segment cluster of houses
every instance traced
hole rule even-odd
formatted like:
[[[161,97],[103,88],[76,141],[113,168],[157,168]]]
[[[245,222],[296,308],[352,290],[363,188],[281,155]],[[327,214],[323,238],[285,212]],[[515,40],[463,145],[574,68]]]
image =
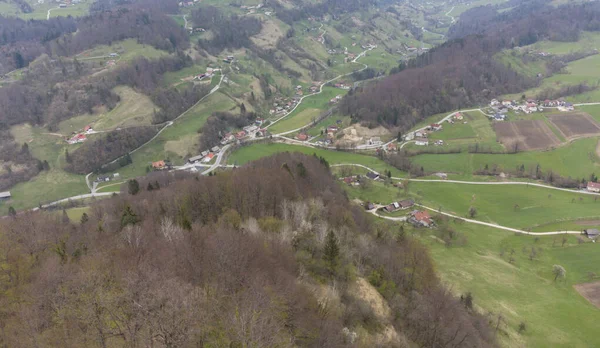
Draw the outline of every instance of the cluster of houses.
[[[249,137],[253,138],[258,137],[267,137],[268,133],[267,129],[262,127],[266,121],[262,118],[257,118],[254,123],[245,127],[241,130],[235,133],[229,132],[223,135],[221,139],[221,145],[226,145],[238,141],[242,140]]]
[[[84,129],[80,132],[74,133],[71,138],[67,139],[68,144],[72,145],[85,142],[87,139],[87,135],[90,134],[95,133],[90,125],[84,127]]]
[[[397,202],[393,202],[383,208],[386,212],[390,213],[395,212],[401,210],[405,210],[410,208],[414,206],[414,201],[409,199]]]
[[[574,105],[561,99],[557,100],[546,100],[542,101],[533,99],[529,99],[521,103],[514,100],[504,100],[500,101],[494,98],[490,103],[490,107],[494,110],[495,114],[491,116],[494,120],[501,121],[506,120],[506,113],[510,110],[517,112],[522,112],[526,114],[530,114],[534,112],[542,112],[546,108],[556,108],[560,111],[574,111]]]
[[[330,100],[330,104],[336,104],[343,98],[342,95],[337,95],[337,96],[333,98]]]
[[[269,111],[270,115],[282,116],[291,110],[298,104],[301,97],[297,96],[292,98],[288,98],[280,97],[276,98],[274,104],[273,103],[274,108]]]
[[[240,6],[240,9],[245,10],[248,12],[245,14],[249,15],[256,14],[258,10],[265,9],[264,4],[261,3],[253,6],[244,5]],[[265,10],[264,13],[265,15],[270,16],[273,14],[273,11],[269,10]]]
[[[196,3],[200,1],[198,0],[192,0],[194,1],[190,1],[180,2],[178,3],[179,7],[191,7]]]
[[[415,141],[415,145],[420,146],[429,146],[429,141],[428,136],[430,132],[434,132],[442,130],[443,126],[437,123],[433,123],[423,129],[415,131],[415,132],[407,134],[404,138],[408,141],[413,140]],[[437,146],[441,146],[445,143],[441,140],[439,140],[434,143]]]
[[[334,87],[339,88],[345,90],[349,90],[351,88],[351,84],[347,84],[346,82],[339,82],[334,84]]]
[[[209,150],[202,151],[200,155],[189,158],[188,161],[190,163],[196,163],[200,162],[203,163],[207,163],[211,162],[216,155],[222,150],[219,146],[215,146]]]

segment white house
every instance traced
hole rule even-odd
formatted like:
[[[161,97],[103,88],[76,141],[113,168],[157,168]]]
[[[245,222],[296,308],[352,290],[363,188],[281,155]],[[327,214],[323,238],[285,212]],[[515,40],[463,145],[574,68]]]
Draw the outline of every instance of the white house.
[[[429,144],[429,142],[427,138],[416,138],[415,144],[419,146],[428,146]]]

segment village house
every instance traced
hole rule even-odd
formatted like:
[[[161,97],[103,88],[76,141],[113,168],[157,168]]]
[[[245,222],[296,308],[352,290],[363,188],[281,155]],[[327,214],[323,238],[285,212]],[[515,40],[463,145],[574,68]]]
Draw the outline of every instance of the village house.
[[[378,180],[380,178],[379,174],[372,172],[368,172],[366,175],[366,177],[372,180]]]
[[[378,146],[383,144],[380,137],[373,137],[369,139],[368,144],[369,145],[371,145]]]
[[[491,107],[499,105],[501,103],[496,99],[492,99],[490,103],[490,106],[493,106]]]
[[[207,163],[211,161],[214,157],[215,155],[211,152],[207,154],[202,161],[203,163]]]
[[[296,140],[297,139],[301,141],[307,141],[309,137],[308,134],[304,133],[300,133],[296,136]]]
[[[234,135],[230,133],[226,133],[223,137],[220,144],[225,145],[234,141],[235,140],[235,136]]]
[[[429,227],[433,226],[434,223],[429,214],[427,211],[415,211],[411,212],[410,217],[408,221],[414,225],[416,227]]]
[[[152,162],[152,168],[155,170],[162,170],[166,168],[166,164],[164,160],[160,160],[162,161]]]
[[[585,229],[584,231],[583,229],[583,234],[585,234],[588,238],[593,239],[597,238],[600,234],[600,231],[597,229]]]
[[[215,153],[219,153],[220,149],[221,150],[219,146],[213,146],[215,147],[211,148],[211,151]]]
[[[84,132],[86,132],[88,134],[93,133],[93,130],[91,126],[88,125],[84,127]]]
[[[395,143],[391,143],[387,144],[386,150],[389,152],[393,152],[397,151],[397,144]]]
[[[205,157],[207,156],[210,151],[207,150],[205,151],[200,152],[200,156]]]
[[[420,146],[428,146],[429,144],[429,142],[427,138],[420,137],[416,137],[418,138],[415,138],[415,145]]]
[[[587,183],[587,190],[591,192],[593,192],[600,193],[600,183],[592,182],[591,181]]]
[[[87,136],[84,134],[77,134],[70,139],[68,140],[68,144],[73,144],[82,143],[86,141],[87,140]]]
[[[456,113],[454,116],[454,119],[457,120],[463,120],[463,115],[459,112],[460,113]]]
[[[400,206],[400,209],[404,210],[412,207],[413,205],[414,207],[414,201],[409,199],[405,200],[403,200],[399,202],[398,202]]]
[[[200,154],[202,155],[195,156],[188,159],[189,164],[190,163],[194,163],[199,161],[206,156],[204,155]]]
[[[400,206],[398,202],[394,202],[383,208],[388,212],[394,212],[400,209]]]
[[[108,182],[110,181],[110,177],[108,176],[100,176],[96,178],[96,182]]]
[[[442,129],[442,125],[435,123],[433,124],[432,124],[428,127],[429,129],[434,131],[438,131]]]
[[[449,177],[448,176],[446,173],[441,173],[441,172],[433,174],[441,179],[445,180]]]
[[[375,209],[376,207],[373,203],[369,202],[365,205],[365,209],[369,211]]]
[[[237,132],[235,136],[236,138],[236,139],[240,140],[246,136],[246,132],[242,130],[242,131]]]

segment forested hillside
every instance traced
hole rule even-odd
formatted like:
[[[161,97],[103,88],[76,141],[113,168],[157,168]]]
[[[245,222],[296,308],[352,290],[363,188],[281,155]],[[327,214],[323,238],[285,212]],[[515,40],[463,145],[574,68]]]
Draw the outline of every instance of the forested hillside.
[[[508,67],[494,59],[493,55],[505,48],[532,44],[543,39],[570,41],[577,40],[580,30],[600,30],[600,5],[593,3],[559,7],[547,7],[537,3],[532,5],[527,4],[510,11],[499,13],[492,7],[477,8],[463,15],[464,19],[450,29],[450,34],[454,39],[406,63],[402,63],[390,77],[351,93],[342,104],[343,111],[357,121],[373,126],[377,124],[408,129],[427,116],[480,104],[495,96],[510,93],[517,93],[538,83],[535,79],[519,75]]]
[[[179,179],[166,173],[142,180],[138,186],[151,188],[98,203],[78,222],[38,212],[3,220],[0,225],[0,247],[3,254],[0,295],[1,344],[12,347],[30,347],[41,341],[50,346],[74,347],[153,346],[225,346],[236,347],[303,346],[322,347],[373,346],[482,347],[495,346],[486,318],[468,310],[440,284],[425,248],[396,227],[373,224],[358,206],[351,205],[329,173],[327,162],[312,156],[284,153],[252,163],[246,167],[211,177]]]

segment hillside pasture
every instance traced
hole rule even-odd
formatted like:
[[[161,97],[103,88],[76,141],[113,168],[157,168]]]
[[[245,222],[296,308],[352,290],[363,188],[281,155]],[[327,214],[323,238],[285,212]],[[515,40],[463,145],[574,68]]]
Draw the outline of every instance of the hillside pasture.
[[[494,128],[499,142],[509,149],[516,147],[521,150],[534,150],[543,149],[559,145],[560,141],[556,135],[552,131],[544,121],[540,120],[524,120],[526,121],[504,122],[499,122],[494,124]]]
[[[583,112],[577,112],[575,113],[547,115],[548,119],[552,122],[565,138],[569,140],[587,136],[591,136],[600,134],[600,126],[590,115]]]
[[[595,306],[600,309],[600,282],[597,282],[578,284],[574,286],[578,293],[586,299]]]

